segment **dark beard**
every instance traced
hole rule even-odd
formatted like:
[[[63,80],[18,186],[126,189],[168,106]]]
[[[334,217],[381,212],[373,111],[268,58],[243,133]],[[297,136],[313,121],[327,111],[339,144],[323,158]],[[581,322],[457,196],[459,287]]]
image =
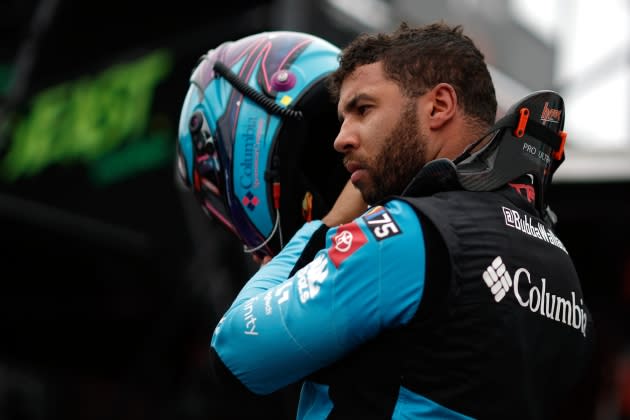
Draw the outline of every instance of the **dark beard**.
[[[373,204],[388,196],[401,194],[404,189],[425,163],[425,139],[420,132],[416,111],[417,107],[415,101],[409,100],[406,105],[397,124],[384,142],[382,151],[368,162],[369,173],[373,183],[362,190],[363,199],[369,204]]]

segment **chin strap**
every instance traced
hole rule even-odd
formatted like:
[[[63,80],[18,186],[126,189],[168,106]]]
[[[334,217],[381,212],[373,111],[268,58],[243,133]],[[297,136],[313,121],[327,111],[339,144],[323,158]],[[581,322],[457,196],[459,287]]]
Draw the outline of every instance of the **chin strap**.
[[[266,180],[272,184],[273,203],[275,211],[276,217],[273,229],[261,244],[251,248],[246,245],[244,245],[243,249],[245,253],[254,253],[265,247],[274,236],[276,232],[278,232],[279,244],[279,249],[283,248],[284,244],[281,225],[280,208],[280,198],[281,186],[279,181],[278,170],[279,159],[276,154],[273,159],[272,169],[266,175]]]
[[[279,234],[280,248],[281,250],[284,244],[283,242],[282,231],[280,224],[280,213],[278,208],[276,208],[276,220],[273,228],[271,232],[265,239],[263,242],[255,247],[248,247],[247,245],[243,245],[243,251],[246,253],[254,253],[260,250],[268,244],[270,240],[274,237],[275,233],[278,232]]]

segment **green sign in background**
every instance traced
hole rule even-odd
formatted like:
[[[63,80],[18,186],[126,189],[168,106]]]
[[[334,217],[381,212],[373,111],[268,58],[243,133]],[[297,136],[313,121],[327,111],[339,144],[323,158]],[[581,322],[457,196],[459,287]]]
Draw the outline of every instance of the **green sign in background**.
[[[0,163],[0,177],[3,182],[8,183],[37,176],[52,165],[79,165],[87,167],[92,183],[102,185],[119,182],[139,172],[171,163],[172,148],[168,124],[152,128],[151,121],[155,117],[151,112],[156,87],[169,75],[173,67],[173,56],[167,51],[161,50],[147,55],[133,61],[112,66],[98,74],[86,76],[50,87],[31,98],[24,114],[16,117],[10,131],[7,149]],[[3,72],[5,82],[10,80],[10,71],[6,68]]]

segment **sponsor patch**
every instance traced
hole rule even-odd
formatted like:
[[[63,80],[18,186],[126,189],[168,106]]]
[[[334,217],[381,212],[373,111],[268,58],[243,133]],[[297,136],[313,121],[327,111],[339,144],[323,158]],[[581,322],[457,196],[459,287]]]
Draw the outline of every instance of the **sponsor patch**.
[[[552,123],[557,123],[560,121],[562,114],[562,110],[558,109],[550,108],[548,102],[545,102],[543,110],[541,114],[540,120],[543,122]]]
[[[381,206],[376,206],[371,209],[362,217],[368,227],[376,239],[379,241],[401,233],[401,230],[385,207]]]
[[[242,200],[243,205],[244,205],[251,211],[253,211],[259,203],[260,202],[258,198],[250,191],[248,191]]]
[[[520,231],[530,236],[537,238],[561,249],[566,253],[568,253],[565,247],[558,237],[554,234],[552,230],[547,227],[526,214],[510,208],[502,207],[502,211],[505,219],[505,225],[509,227]]]
[[[297,273],[298,275],[298,290],[301,303],[305,303],[314,298],[319,294],[321,284],[325,281],[328,276],[327,261],[324,255],[320,254],[318,257]]]
[[[481,277],[493,296],[495,301],[499,304],[507,295],[512,295],[521,307],[526,309],[535,314],[565,325],[579,331],[586,337],[587,322],[589,317],[584,304],[583,298],[575,291],[565,291],[562,295],[554,293],[548,285],[545,277],[538,279],[533,277],[529,270],[523,267],[516,269],[511,275],[502,257],[497,256],[484,271]]]
[[[354,222],[348,224],[342,225],[338,228],[337,232],[332,239],[332,244],[328,251],[329,257],[337,269],[343,261],[368,241],[359,226]]]

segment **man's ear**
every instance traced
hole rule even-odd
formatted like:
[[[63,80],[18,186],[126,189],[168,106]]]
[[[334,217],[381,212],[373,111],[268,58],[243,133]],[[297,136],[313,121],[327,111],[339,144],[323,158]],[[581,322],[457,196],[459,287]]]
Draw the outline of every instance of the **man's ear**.
[[[452,119],[456,112],[458,105],[456,92],[452,85],[445,83],[439,83],[429,92],[429,96],[432,106],[428,121],[429,128],[434,129],[438,129]]]

